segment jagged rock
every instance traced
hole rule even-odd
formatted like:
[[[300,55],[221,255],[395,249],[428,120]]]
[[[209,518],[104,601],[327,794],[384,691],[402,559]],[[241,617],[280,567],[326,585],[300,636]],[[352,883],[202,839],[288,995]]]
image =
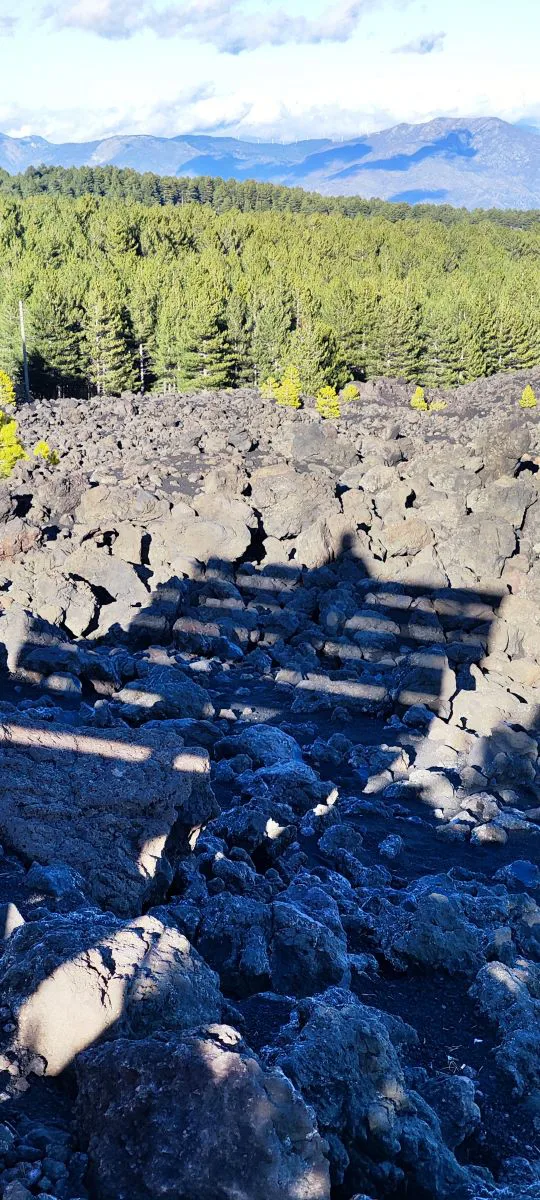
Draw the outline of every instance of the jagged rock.
[[[420,1087],[421,1094],[438,1115],[444,1140],[449,1149],[454,1150],[476,1131],[481,1123],[481,1111],[475,1101],[475,1086],[472,1080],[465,1076],[442,1076],[429,1080]]]
[[[150,553],[150,563],[153,568],[168,566],[172,574],[182,573],[178,569],[186,559],[194,558],[205,564],[214,560],[218,563],[233,562],[240,559],[251,543],[251,530],[244,521],[228,524],[224,517],[221,521],[198,518],[188,506],[182,504],[180,512],[176,505],[168,518],[160,523],[152,534]]]
[[[90,543],[85,542],[76,550],[67,556],[63,568],[65,573],[81,578],[94,588],[101,589],[115,600],[135,606],[145,604],[148,600],[148,592],[131,564],[123,560],[95,547]]]
[[[209,764],[205,751],[185,748],[179,735],[155,729],[135,732],[124,727],[99,732],[92,728],[75,729],[55,723],[42,723],[22,718],[0,724],[0,824],[5,842],[22,855],[47,865],[61,861],[83,873],[87,895],[98,903],[122,915],[137,914],[144,902],[162,889],[169,869],[168,860],[189,830],[216,814],[217,806],[209,785]]]
[[[274,726],[261,724],[246,728],[239,733],[216,742],[215,751],[218,758],[223,757],[230,758],[237,754],[247,754],[255,767],[269,767],[281,762],[290,763],[294,760],[300,761],[302,757],[301,749],[293,737]]]
[[[0,535],[0,560],[13,558],[17,555],[33,550],[40,543],[42,535],[39,528],[15,515],[4,523]]]
[[[321,470],[302,473],[284,465],[261,467],[253,473],[251,482],[253,507],[262,512],[265,535],[280,539],[296,537],[315,523],[319,517],[325,518],[332,513],[340,515],[340,507],[335,495],[335,486],[330,476]]]
[[[175,665],[155,666],[144,669],[145,664],[140,664],[140,677],[127,683],[117,695],[117,699],[124,705],[124,715],[142,721],[152,720],[156,718],[182,718],[205,719],[214,715],[214,709],[208,692],[193,681]]]
[[[481,1012],[499,1031],[501,1043],[496,1055],[499,1068],[512,1080],[515,1096],[525,1096],[531,1088],[537,1088],[540,1084],[540,972],[537,966],[527,963],[510,967],[503,963],[494,961],[482,967],[470,991]]]
[[[81,1136],[88,1149],[93,1187],[100,1200],[147,1200],[166,1193],[189,1196],[191,1200],[217,1200],[219,1196],[249,1195],[250,1200],[330,1200],[328,1166],[312,1113],[282,1071],[263,1068],[233,1028],[216,1025],[182,1038],[158,1037],[135,1043],[120,1040],[83,1054],[78,1063],[78,1122]],[[152,1137],[141,1137],[141,1129],[152,1130]]]
[[[321,1132],[328,1138],[334,1183],[341,1182],[347,1169],[348,1187],[378,1189],[390,1179],[395,1186],[402,1180],[404,1167],[413,1187],[441,1200],[466,1192],[467,1174],[444,1144],[438,1121],[431,1109],[412,1093],[408,1093],[393,1036],[402,1040],[415,1035],[403,1023],[361,1003],[348,992],[333,990],[300,1004],[296,1017],[281,1035],[282,1044],[269,1056],[291,1079],[314,1109]]]
[[[307,897],[293,888],[282,894],[274,904],[268,905],[226,892],[210,898],[204,906],[196,937],[196,945],[203,957],[219,974],[224,991],[236,997],[251,995],[270,986],[278,993],[302,996],[311,994],[334,983],[348,983],[347,943],[336,904],[317,888],[310,889]]]
[[[71,669],[78,659],[78,649],[70,644],[65,633],[53,625],[25,610],[19,604],[13,604],[0,615],[0,643],[7,653],[7,665],[10,671],[14,673],[24,668],[42,671],[41,663],[45,664],[45,671]]]
[[[0,966],[2,1001],[10,1010],[15,1029],[12,1038],[12,1052],[23,1057],[36,1054],[44,1059],[46,1075],[58,1075],[81,1052],[105,1036],[144,1038],[158,1030],[182,1031],[221,1018],[221,1000],[217,976],[209,969],[183,935],[148,915],[125,923],[111,915],[87,911],[66,916],[57,915],[27,924],[9,939]]]
[[[116,528],[116,523],[139,524],[145,526],[164,521],[169,513],[170,505],[143,488],[139,487],[126,488],[118,485],[113,487],[105,484],[90,488],[84,492],[76,510],[76,519],[81,525],[100,528]]]
[[[477,930],[464,918],[456,901],[449,896],[435,892],[418,897],[416,912],[407,915],[405,908],[401,910],[401,922],[406,929],[399,931],[400,918],[396,918],[397,934],[391,941],[392,952],[425,967],[444,970],[451,974],[473,974],[482,960],[480,939]]]

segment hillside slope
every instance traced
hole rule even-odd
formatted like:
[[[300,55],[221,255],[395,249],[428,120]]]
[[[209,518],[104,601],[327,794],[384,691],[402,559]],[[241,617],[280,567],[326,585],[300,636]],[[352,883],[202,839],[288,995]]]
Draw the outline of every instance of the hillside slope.
[[[140,135],[121,135],[97,141],[56,145],[36,136],[17,139],[0,134],[0,166],[12,174],[42,163],[61,166],[112,165],[165,174],[206,175],[300,186],[329,195],[379,196],[383,199],[441,203],[470,207],[534,208],[540,206],[540,136],[533,128],[516,126],[495,118],[456,119],[440,118],[421,125],[400,124],[388,130],[338,143],[323,139],[286,144],[243,141],[228,137],[185,135],[169,138]]]

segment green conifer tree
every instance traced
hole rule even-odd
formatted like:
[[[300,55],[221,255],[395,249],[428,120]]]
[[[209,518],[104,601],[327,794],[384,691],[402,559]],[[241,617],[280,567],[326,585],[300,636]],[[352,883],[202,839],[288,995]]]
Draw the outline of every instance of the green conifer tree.
[[[331,327],[320,321],[305,320],[291,336],[287,353],[288,362],[298,370],[304,392],[314,396],[324,385],[339,384],[345,381],[347,373],[340,358],[337,339]]]
[[[265,294],[261,291],[255,298],[256,302],[251,349],[256,379],[259,383],[269,377],[280,373],[284,366],[285,352],[292,325],[291,301],[278,285],[275,291]]]
[[[36,286],[28,303],[28,323],[30,354],[30,373],[33,393],[37,395],[72,395],[81,393],[87,378],[88,362],[82,331],[83,311],[67,293],[65,281],[54,271],[47,274]]]
[[[201,289],[188,297],[189,301],[179,333],[178,364],[178,382],[181,389],[198,390],[230,386],[234,378],[234,357],[227,328],[224,306],[219,296]]]
[[[85,346],[89,361],[89,379],[99,394],[117,395],[126,390],[136,390],[138,384],[132,331],[129,316],[120,296],[118,284],[114,279],[95,282],[88,296],[84,324]]]
[[[390,284],[382,297],[377,314],[377,321],[369,351],[370,357],[367,364],[369,376],[403,377],[409,381],[422,376],[423,340],[420,305],[411,292],[397,284]]]

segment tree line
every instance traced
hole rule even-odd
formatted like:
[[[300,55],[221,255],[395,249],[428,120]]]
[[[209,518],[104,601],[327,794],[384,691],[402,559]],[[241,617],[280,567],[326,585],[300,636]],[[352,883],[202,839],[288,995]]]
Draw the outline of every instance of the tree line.
[[[306,391],[380,375],[400,376],[423,386],[452,386],[500,370],[528,368],[540,363],[540,232],[465,220],[447,226],[436,220],[409,218],[396,222],[380,215],[231,210],[217,214],[209,204],[153,205],[86,195],[75,198],[47,194],[23,198],[0,195],[0,369],[21,380],[21,348],[18,305],[22,299],[26,318],[31,389],[37,395],[108,393],[143,389],[182,390],[260,383],[294,366]]]
[[[486,220],[512,228],[527,229],[540,226],[540,210],[482,209],[469,210],[445,204],[415,204],[354,196],[326,196],[297,187],[290,187],[252,180],[242,181],[209,176],[163,176],[150,172],[141,173],[129,168],[120,168],[111,165],[75,168],[41,165],[28,167],[23,173],[12,175],[0,168],[0,193],[21,198],[44,194],[60,195],[73,198],[89,195],[151,206],[178,205],[193,203],[208,205],[219,213],[234,209],[244,212],[266,211],[338,214],[349,217],[376,216],[392,221],[429,219],[450,226],[465,221],[476,224]]]

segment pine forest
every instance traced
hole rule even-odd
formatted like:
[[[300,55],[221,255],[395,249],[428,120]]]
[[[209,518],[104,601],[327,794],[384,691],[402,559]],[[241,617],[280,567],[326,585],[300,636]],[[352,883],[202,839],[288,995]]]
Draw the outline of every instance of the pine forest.
[[[342,201],[319,212],[294,200],[310,194],[280,188],[214,181],[212,195],[204,203],[199,192],[178,203],[144,194],[143,182],[153,178],[110,169],[108,195],[92,195],[88,177],[76,187],[72,180],[92,173],[54,170],[48,177],[50,186],[28,196],[0,188],[0,368],[20,383],[22,371],[19,302],[23,300],[32,394],[46,396],[147,390],[176,391],[258,384],[295,367],[305,392],[381,375],[401,377],[424,387],[452,386],[500,371],[529,368],[540,363],[540,231],[534,222],[518,227],[454,210],[452,220],[433,210],[421,214],[378,203]],[[215,201],[220,188],[239,203],[252,186],[271,198],[266,205],[243,202],[243,210]],[[138,198],[116,193],[113,184],[126,176],[141,181]],[[52,181],[69,178],[74,195],[65,195]]]

